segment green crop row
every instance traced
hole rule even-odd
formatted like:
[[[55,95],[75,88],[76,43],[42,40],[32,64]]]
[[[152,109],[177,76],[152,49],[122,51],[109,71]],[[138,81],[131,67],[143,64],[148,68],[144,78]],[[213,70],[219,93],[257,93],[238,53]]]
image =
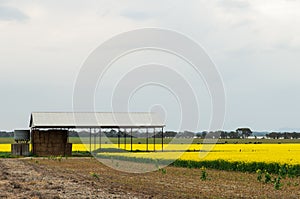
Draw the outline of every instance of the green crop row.
[[[126,161],[130,161],[143,163],[154,164],[165,165],[169,165],[177,167],[190,168],[202,168],[202,167],[220,170],[233,171],[246,172],[255,173],[258,169],[268,172],[268,173],[282,175],[280,176],[296,177],[300,176],[300,165],[292,165],[276,163],[254,162],[242,162],[240,161],[232,162],[224,160],[206,160],[202,161],[182,160],[179,159],[174,161],[174,160],[159,159],[143,158],[134,157],[120,156],[99,155],[98,158],[112,159],[116,159]]]
[[[220,170],[232,171],[249,172],[253,173],[260,169],[261,170],[267,171],[269,173],[282,175],[286,175],[290,177],[293,177],[300,176],[300,165],[292,165],[275,163],[255,162],[239,162],[241,161],[231,162],[223,160],[208,160],[202,161],[180,160],[180,159],[175,161],[171,164],[172,166],[190,168],[199,168],[203,167]]]

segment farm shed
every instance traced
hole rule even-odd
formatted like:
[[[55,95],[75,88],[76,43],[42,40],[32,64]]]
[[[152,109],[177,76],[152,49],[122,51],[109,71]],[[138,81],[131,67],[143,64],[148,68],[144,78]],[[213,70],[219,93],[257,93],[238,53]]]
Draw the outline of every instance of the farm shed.
[[[94,139],[94,148],[96,144],[96,139],[98,136],[98,149],[101,149],[101,145],[102,129],[116,129],[120,131],[121,129],[130,134],[130,138],[131,152],[132,150],[132,141],[133,137],[132,135],[133,129],[144,129],[147,133],[146,140],[147,152],[148,150],[148,131],[152,129],[154,142],[154,151],[155,149],[155,135],[158,129],[161,133],[161,137],[162,151],[163,149],[163,132],[165,125],[158,114],[150,112],[105,112],[34,112],[31,114],[29,127],[31,128],[32,148],[33,154],[45,156],[46,155],[71,155],[72,149],[72,145],[68,141],[68,133],[70,129],[89,129],[89,141],[90,151],[92,151],[92,136]],[[120,148],[120,136],[118,133],[118,147]],[[126,143],[126,132],[125,135],[124,133]]]

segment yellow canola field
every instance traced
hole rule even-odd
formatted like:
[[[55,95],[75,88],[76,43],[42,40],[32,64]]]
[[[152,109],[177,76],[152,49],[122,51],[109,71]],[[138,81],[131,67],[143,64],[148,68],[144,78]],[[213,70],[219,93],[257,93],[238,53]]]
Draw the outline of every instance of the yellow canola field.
[[[110,153],[106,155],[119,155],[123,156],[136,157],[158,159],[175,159],[179,158],[185,160],[192,160],[196,161],[207,160],[216,160],[220,159],[230,161],[257,162],[266,162],[268,163],[273,162],[291,164],[300,164],[300,144],[218,144],[214,146],[208,145],[203,145],[192,144],[188,148],[191,152],[180,152],[183,148],[187,148],[187,146],[175,145],[164,147],[164,152],[160,152],[152,153],[154,152],[132,153]],[[172,150],[171,152],[166,149]],[[196,150],[202,150],[200,152]]]
[[[0,144],[0,152],[11,152],[11,144]]]
[[[89,145],[79,144],[72,144],[72,151],[89,151]],[[0,144],[0,152],[11,152],[11,144]],[[110,145],[101,145],[107,148],[118,147],[113,145],[108,146]],[[93,145],[92,143],[92,150],[94,150],[94,147],[99,147],[99,145]],[[30,148],[31,150],[31,146],[30,144]]]
[[[123,156],[147,158],[160,159],[175,159],[179,158],[185,160],[192,160],[196,161],[207,160],[214,160],[221,159],[229,161],[259,162],[274,162],[292,164],[300,164],[300,144],[226,144],[208,145],[194,144],[190,145],[186,144],[164,144],[164,152],[161,152],[161,144],[155,145],[156,152],[122,153],[101,153],[105,155],[119,155]],[[98,149],[100,146],[99,144],[89,146],[89,144],[86,145],[82,144],[73,144],[72,149],[74,151],[86,151]],[[11,152],[11,144],[0,144],[0,152]],[[133,150],[137,150],[146,151],[146,144],[133,144],[132,146]],[[114,144],[102,144],[101,148],[118,148],[118,145]],[[153,143],[148,145],[148,151],[153,151],[154,147]],[[130,144],[127,144],[125,149],[130,150],[131,148]],[[125,148],[124,144],[120,144],[120,148],[124,149]],[[188,149],[191,152],[183,152]]]
[[[241,144],[237,145],[233,144],[229,144],[227,145],[216,145],[211,152],[207,153],[207,154],[204,158],[200,158],[199,153],[192,152],[188,153],[184,153],[180,158],[186,160],[215,160],[220,159],[230,161],[257,162],[264,162],[268,163],[275,162],[285,164],[283,163],[290,164],[300,164],[300,144],[257,144],[259,145],[251,144]]]

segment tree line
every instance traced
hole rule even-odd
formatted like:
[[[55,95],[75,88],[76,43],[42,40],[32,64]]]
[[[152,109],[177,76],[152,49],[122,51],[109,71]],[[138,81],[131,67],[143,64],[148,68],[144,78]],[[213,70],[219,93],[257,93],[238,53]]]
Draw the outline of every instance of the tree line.
[[[299,139],[300,137],[300,133],[294,132],[286,132],[282,133],[276,132],[271,132],[273,133],[266,134],[267,139],[268,138],[275,139]]]
[[[218,139],[216,138],[227,139],[244,139],[254,134],[253,133],[250,128],[239,128],[234,131],[223,131],[221,130],[217,131],[213,131],[207,132],[209,131],[197,132],[197,133],[189,131],[178,132],[172,131],[165,131],[163,134],[163,138],[203,138],[201,139],[208,138],[213,138]],[[265,135],[266,138],[275,139],[300,139],[300,133],[296,132],[272,132]],[[113,130],[101,132],[103,136],[112,137],[130,137],[132,133],[128,131],[119,130],[111,129]],[[132,132],[133,137],[138,137],[142,138],[149,137],[154,137],[153,132],[138,131],[136,130]],[[79,131],[81,132],[73,131],[69,131],[69,137],[90,137],[89,131]],[[13,137],[15,132],[9,131],[0,131],[0,137]],[[162,137],[162,131],[158,131],[155,133],[155,137],[160,138]]]
[[[0,137],[13,137],[14,136],[14,132],[6,131],[0,131]]]
[[[222,131],[212,131],[208,132],[206,131],[195,133],[196,132],[186,131],[180,132],[170,131],[166,131],[162,133],[161,131],[155,132],[155,136],[152,132],[138,131],[133,131],[132,134],[133,137],[141,137],[139,138],[154,137],[161,138],[163,134],[164,139],[165,138],[200,138],[204,139],[205,138],[211,138],[234,139],[247,138],[252,135],[252,131],[248,128],[239,128],[235,131],[229,131],[231,132]],[[111,129],[113,130],[101,132],[103,136],[104,135],[107,137],[131,137],[131,132],[127,131],[119,130]],[[89,137],[89,132],[85,131],[78,132],[74,131],[70,132],[69,131],[69,136],[74,137]]]

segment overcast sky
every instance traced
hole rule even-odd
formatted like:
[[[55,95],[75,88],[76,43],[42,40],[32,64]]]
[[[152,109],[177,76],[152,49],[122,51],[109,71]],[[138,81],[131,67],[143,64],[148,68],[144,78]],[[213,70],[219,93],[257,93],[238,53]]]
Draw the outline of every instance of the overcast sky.
[[[0,0],[0,81],[1,101],[0,129],[7,130],[28,127],[29,118],[31,111],[72,111],[72,94],[77,75],[83,63],[95,48],[114,35],[137,28],[152,27],[165,28],[177,31],[195,40],[203,47],[214,62],[222,77],[226,91],[226,114],[224,129],[230,130],[246,126],[258,131],[269,130],[300,129],[300,1],[294,0],[250,0],[246,1],[232,0],[214,0],[176,1],[172,0],[158,1],[73,1],[12,1]],[[175,121],[168,121],[167,128],[172,129]],[[136,100],[143,100],[143,95],[137,95]],[[203,125],[199,131],[205,130],[207,126]],[[208,117],[203,119],[210,121]]]

